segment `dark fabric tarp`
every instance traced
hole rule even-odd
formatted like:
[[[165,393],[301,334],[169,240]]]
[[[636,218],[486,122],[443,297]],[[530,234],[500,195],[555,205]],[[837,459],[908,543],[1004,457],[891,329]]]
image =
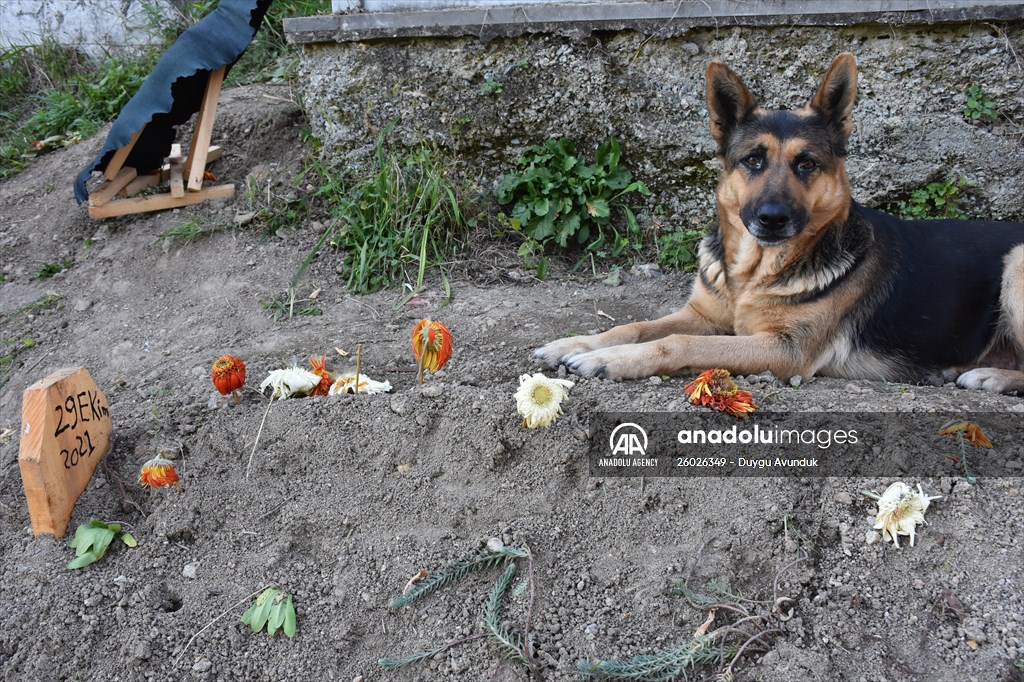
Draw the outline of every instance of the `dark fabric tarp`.
[[[104,171],[115,151],[129,143],[133,134],[145,127],[124,165],[135,168],[142,174],[158,169],[168,155],[176,133],[176,127],[188,121],[199,109],[210,73],[224,66],[230,67],[240,58],[260,26],[264,15],[272,0],[222,0],[213,11],[182,34],[160,59],[137,93],[125,106],[112,126],[102,149],[93,161],[79,173],[75,182],[75,196],[80,204],[88,198],[86,184],[93,171]]]

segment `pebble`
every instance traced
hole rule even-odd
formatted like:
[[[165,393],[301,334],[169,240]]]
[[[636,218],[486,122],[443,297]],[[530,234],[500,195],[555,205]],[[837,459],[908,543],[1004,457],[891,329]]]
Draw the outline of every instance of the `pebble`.
[[[488,550],[491,552],[498,552],[502,550],[505,546],[501,539],[496,537],[493,537],[488,540],[486,545]]]
[[[84,600],[84,605],[87,607],[94,607],[100,604],[103,598],[102,595],[94,595]]]
[[[837,503],[846,506],[850,506],[852,503],[852,498],[850,494],[845,491],[841,491],[836,494],[834,498]]]
[[[876,543],[880,541],[881,537],[880,533],[874,530],[870,530],[865,533],[865,542],[868,546]]]
[[[195,672],[201,673],[209,671],[212,667],[212,662],[208,660],[203,659],[198,661],[193,665],[192,670]]]
[[[617,287],[621,285],[621,270],[615,269],[603,280],[603,284],[610,287]]]
[[[436,383],[432,383],[424,386],[421,390],[421,395],[430,398],[435,398],[442,395],[444,391],[444,384]]]
[[[195,579],[197,575],[198,563],[190,563],[185,565],[182,571],[182,576],[188,579]]]
[[[76,302],[74,308],[76,312],[82,312],[86,311],[93,305],[92,301],[83,299]]]
[[[801,375],[795,375],[790,378],[789,382],[792,387],[797,388],[801,386],[803,382],[803,379]]]

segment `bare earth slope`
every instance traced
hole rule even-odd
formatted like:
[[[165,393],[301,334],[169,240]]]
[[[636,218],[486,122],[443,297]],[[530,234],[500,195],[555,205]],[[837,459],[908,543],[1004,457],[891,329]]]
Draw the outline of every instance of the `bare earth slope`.
[[[303,296],[317,288],[323,315],[273,322],[261,304],[284,291],[320,231],[314,225],[268,237],[258,228],[226,229],[187,243],[158,243],[158,235],[190,219],[180,212],[94,222],[72,200],[71,180],[101,143],[98,138],[39,159],[24,173],[0,184],[0,337],[6,352],[28,337],[35,345],[18,354],[0,401],[0,522],[0,669],[7,680],[353,680],[523,680],[527,674],[482,638],[399,672],[378,668],[377,658],[411,653],[480,631],[482,603],[497,573],[479,574],[403,610],[386,607],[418,570],[437,570],[493,538],[534,551],[535,643],[543,680],[570,680],[577,660],[641,655],[688,640],[707,616],[669,591],[690,570],[695,587],[714,579],[752,599],[771,600],[773,575],[796,557],[808,559],[782,575],[778,592],[797,601],[770,653],[740,662],[736,680],[1010,680],[1024,655],[1024,496],[1020,478],[985,479],[972,487],[959,476],[906,481],[939,495],[913,549],[867,541],[872,507],[859,490],[884,488],[892,480],[829,478],[597,479],[587,475],[588,414],[603,409],[687,411],[682,378],[622,383],[579,380],[560,419],[550,430],[524,431],[511,400],[519,374],[534,370],[529,351],[553,337],[602,329],[618,322],[664,314],[682,303],[689,276],[625,277],[621,287],[575,281],[490,285],[463,278],[453,282],[453,303],[439,312],[441,293],[429,291],[415,305],[396,307],[398,290],[357,298],[343,290],[331,254],[319,256],[302,282]],[[136,550],[114,547],[102,561],[77,572],[64,569],[74,552],[50,536],[32,537],[17,463],[22,389],[54,369],[84,364],[110,400],[117,441],[75,509],[72,528],[92,517],[128,523],[140,542]],[[258,87],[227,91],[214,136],[228,152],[214,171],[243,188],[247,175],[283,194],[300,166],[302,116],[282,88]],[[247,360],[250,387],[293,356],[330,352],[337,368],[353,367],[331,349],[354,350],[364,344],[363,372],[394,384],[392,395],[308,399],[275,404],[269,412],[248,481],[244,472],[266,401],[250,390],[238,407],[211,407],[210,364],[225,351]],[[905,412],[909,421],[930,410],[1024,412],[1024,398],[973,394],[955,389],[816,379],[796,388],[769,380],[743,383],[771,410],[869,410]],[[407,333],[422,315],[444,320],[456,335],[456,354],[422,391],[415,381]],[[249,595],[272,583],[295,595],[298,637],[253,635],[239,621]],[[175,451],[185,490],[142,491],[135,483],[140,465],[159,450]],[[247,209],[240,194],[211,210],[226,225]],[[529,593],[514,584],[507,615],[512,624],[521,623]],[[49,280],[32,278],[44,264],[66,259],[72,267]],[[1013,460],[1024,457],[1020,438],[999,451]],[[910,456],[923,445],[911,439],[890,446]],[[49,291],[61,296],[55,304],[24,309]]]

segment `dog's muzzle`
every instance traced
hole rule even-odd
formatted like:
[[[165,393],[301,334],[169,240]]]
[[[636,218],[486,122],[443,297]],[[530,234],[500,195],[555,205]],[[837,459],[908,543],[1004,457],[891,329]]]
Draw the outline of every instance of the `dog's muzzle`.
[[[779,244],[801,232],[807,220],[806,212],[802,210],[794,210],[784,203],[777,201],[767,201],[749,210],[743,210],[741,216],[748,231],[760,244],[768,246]]]

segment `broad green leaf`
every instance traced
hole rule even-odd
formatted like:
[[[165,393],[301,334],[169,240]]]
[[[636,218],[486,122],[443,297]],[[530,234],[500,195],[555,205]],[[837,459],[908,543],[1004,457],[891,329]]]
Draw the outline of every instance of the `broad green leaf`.
[[[624,212],[626,217],[627,229],[630,233],[636,233],[640,232],[640,228],[634,212],[627,206],[622,206]]]
[[[273,606],[273,598],[266,598],[253,615],[251,621],[251,627],[254,632],[259,632],[266,624]],[[274,590],[276,597],[277,590]]]
[[[138,543],[136,539],[132,534],[128,533],[124,533],[121,537],[122,542],[126,545],[131,548],[135,548]]]
[[[98,561],[102,557],[90,552],[79,556],[68,564],[66,568],[73,570],[81,568]]]
[[[551,202],[546,196],[534,202],[532,209],[538,216],[543,216],[548,213]]]
[[[600,198],[592,198],[587,203],[587,210],[590,216],[597,218],[607,218],[611,214],[607,200]]]
[[[284,602],[276,602],[273,607],[268,621],[267,628],[268,635],[273,636],[283,624],[285,620],[285,615],[287,608],[287,604]]]
[[[294,637],[296,633],[296,615],[291,595],[289,595],[286,606],[284,625],[284,633],[290,638]]]

